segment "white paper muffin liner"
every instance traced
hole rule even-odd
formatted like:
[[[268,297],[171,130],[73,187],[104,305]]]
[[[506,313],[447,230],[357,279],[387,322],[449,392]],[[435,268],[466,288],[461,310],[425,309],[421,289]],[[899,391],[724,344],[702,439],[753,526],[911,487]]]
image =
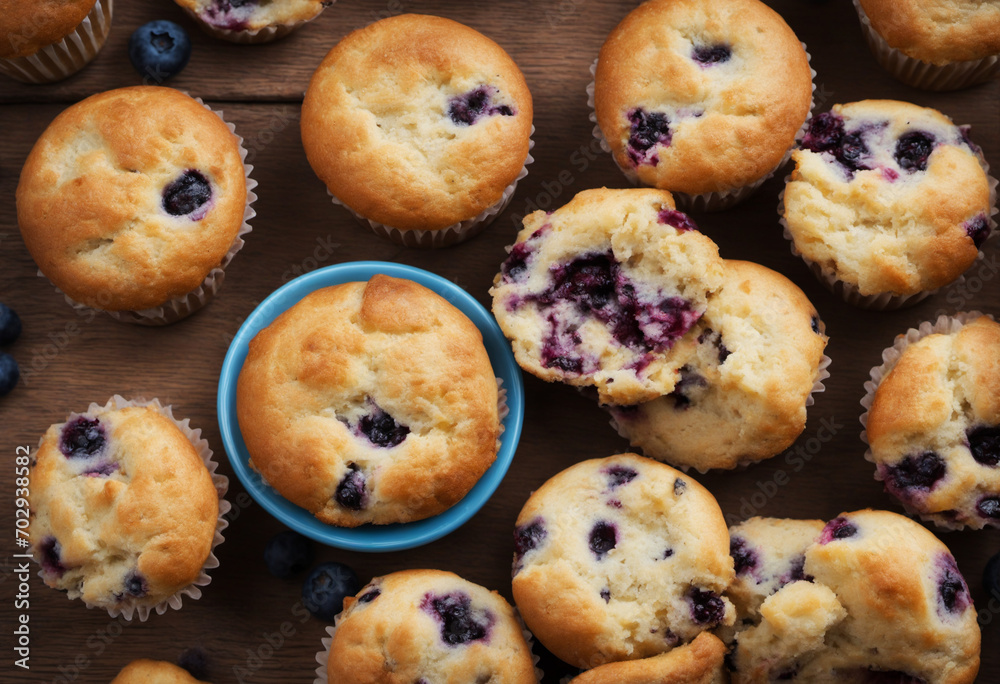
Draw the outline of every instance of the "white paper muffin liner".
[[[332,5],[336,0],[324,0],[314,15],[309,18],[269,25],[256,29],[233,30],[216,27],[205,21],[193,10],[187,7],[183,7],[184,11],[197,23],[204,32],[212,37],[239,44],[260,44],[270,42],[282,38],[301,26],[317,18],[327,6]]]
[[[201,429],[192,429],[187,418],[180,420],[174,417],[171,405],[163,406],[157,398],[150,400],[138,399],[128,400],[116,394],[103,406],[93,401],[88,407],[84,414],[92,414],[96,411],[104,412],[132,407],[150,407],[174,423],[195,448],[209,473],[219,497],[218,517],[210,552],[198,577],[190,584],[154,606],[125,603],[109,607],[92,604],[81,598],[87,607],[104,609],[114,618],[121,616],[130,621],[137,615],[139,622],[145,622],[155,609],[156,614],[164,614],[168,608],[180,610],[184,596],[196,601],[203,595],[200,588],[212,582],[206,571],[218,567],[220,563],[214,553],[216,547],[224,541],[223,531],[228,527],[229,521],[225,518],[232,506],[224,497],[228,489],[228,478],[216,472],[218,467],[208,442],[201,437]],[[83,414],[75,412],[67,416],[66,423]]]
[[[81,23],[69,34],[58,42],[45,46],[30,56],[0,59],[0,72],[21,82],[35,84],[51,83],[64,79],[80,70],[96,57],[103,46],[111,27],[113,8],[113,0],[97,0],[94,6]]]
[[[328,636],[321,639],[322,649],[316,653],[315,659],[319,666],[315,669],[316,675],[313,684],[329,684],[327,665],[329,659],[331,646],[335,632],[343,616],[343,611],[334,617],[334,625],[325,627]],[[537,681],[542,683],[544,674],[538,665],[541,657],[534,651],[534,637],[525,625],[517,608],[513,607],[514,613],[521,627],[521,630],[532,656]]]
[[[886,40],[875,30],[860,4],[859,0],[853,0],[860,22],[862,31],[872,53],[880,65],[895,78],[911,86],[927,90],[938,91],[957,90],[988,81],[1000,72],[1000,55],[995,55],[976,60],[952,62],[942,65],[925,62],[908,56],[901,51],[890,46]]]
[[[686,212],[696,211],[711,212],[726,210],[744,201],[752,195],[768,180],[787,163],[795,146],[794,142],[773,169],[759,179],[741,187],[699,194],[691,194],[670,190],[678,210]],[[599,59],[595,59],[590,68],[592,79],[586,89],[588,97],[589,119],[593,124],[593,135],[599,142],[604,151],[611,153],[611,148],[597,122],[595,93],[596,89],[596,71]],[[804,122],[794,137],[797,142],[804,134],[812,118],[815,105],[815,78],[817,73],[810,65],[811,83],[811,97],[809,109]],[[641,183],[635,169],[621,166],[612,152],[612,160],[633,186]],[[805,44],[801,43],[807,58],[811,65],[811,56]]]
[[[151,326],[167,325],[182,319],[201,309],[216,293],[224,281],[226,268],[245,243],[243,238],[253,230],[248,222],[257,214],[251,205],[258,197],[252,190],[259,184],[249,176],[254,167],[246,162],[248,152],[244,146],[244,139],[235,132],[235,125],[226,121],[221,110],[213,110],[199,98],[193,98],[200,104],[223,120],[230,131],[236,137],[240,156],[244,168],[246,181],[246,204],[242,223],[232,244],[218,266],[212,269],[199,287],[186,294],[168,301],[157,307],[141,310],[112,311],[93,308],[72,299],[56,287],[57,292],[63,294],[66,302],[82,315],[94,311],[106,314],[120,322]],[[36,275],[45,278],[44,274],[39,270]]]
[[[907,295],[898,295],[890,292],[867,295],[862,294],[856,285],[839,279],[835,271],[809,259],[797,249],[792,233],[785,218],[785,207],[784,200],[785,188],[792,178],[790,174],[785,177],[784,186],[779,194],[777,210],[784,237],[788,240],[792,254],[802,259],[821,283],[832,293],[851,305],[870,310],[886,311],[899,309],[915,305],[937,293],[941,288],[919,292]],[[998,180],[989,174],[990,168],[978,146],[972,145],[973,150],[987,178],[989,189],[989,208],[987,218],[989,234],[981,247],[975,261],[967,270],[971,269],[975,262],[983,260],[986,244],[997,232],[997,192]],[[945,286],[961,286],[965,281],[964,275],[959,275],[956,279]],[[959,126],[959,130],[967,130],[969,126]]]
[[[534,141],[529,139],[529,152],[520,171],[512,183],[505,188],[499,200],[474,217],[437,230],[403,230],[392,227],[365,217],[340,200],[328,188],[327,192],[334,204],[341,206],[348,210],[360,224],[368,228],[378,236],[406,247],[423,248],[439,248],[458,244],[478,234],[491,224],[510,202],[514,195],[518,182],[529,174],[527,166],[535,161],[530,152],[534,145]],[[535,129],[533,125],[530,136],[534,134]]]
[[[660,459],[646,452],[641,446],[633,444],[627,433],[620,425],[612,415],[610,421],[611,427],[623,438],[629,441],[630,447],[637,448],[643,451],[643,455],[658,461],[666,463],[687,473],[693,468],[702,476],[712,471],[735,470],[744,470],[753,464],[768,460],[783,452],[775,453],[768,457],[740,460],[731,468],[702,468],[687,464]],[[815,394],[825,392],[824,380],[830,377],[829,367],[832,361],[829,356],[823,354],[819,361],[813,385],[805,401],[805,407],[811,407],[815,402]]]
[[[871,379],[864,383],[865,393],[860,403],[864,410],[859,419],[863,429],[860,434],[861,441],[866,445],[865,459],[873,464],[878,465],[868,441],[867,431],[868,415],[878,387],[882,381],[894,367],[908,346],[932,334],[954,334],[969,323],[985,315],[989,320],[994,320],[994,316],[976,311],[956,313],[952,316],[940,315],[935,322],[928,321],[922,322],[915,328],[908,329],[906,333],[897,336],[892,346],[884,349],[881,356],[883,363],[872,368],[869,374]],[[949,530],[958,530],[965,529],[967,525],[959,523],[953,523],[942,520],[940,514],[924,513],[913,507],[907,502],[888,494],[902,505],[909,514],[918,516],[923,520]],[[881,483],[884,479],[876,468],[874,479]]]

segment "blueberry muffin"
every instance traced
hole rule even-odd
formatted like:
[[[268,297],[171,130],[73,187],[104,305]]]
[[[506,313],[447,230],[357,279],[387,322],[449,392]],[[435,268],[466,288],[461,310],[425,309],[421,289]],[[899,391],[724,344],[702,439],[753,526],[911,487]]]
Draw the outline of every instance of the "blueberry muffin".
[[[680,368],[679,379],[671,392],[652,401],[630,406],[609,407],[616,429],[644,454],[682,468],[694,467],[702,472],[712,468],[729,468],[774,456],[790,446],[805,428],[807,406],[818,381],[827,376],[823,352],[828,339],[814,306],[797,286],[780,274],[754,263],[725,259],[723,285],[709,301],[706,311],[694,330],[696,345]]]
[[[586,671],[571,680],[569,684],[724,684],[728,682],[723,665],[727,648],[719,638],[707,632],[702,632],[693,641],[662,654],[639,660],[624,661],[605,664]]]
[[[751,191],[782,163],[809,114],[812,100],[812,74],[804,47],[779,15],[758,0],[649,0],[630,13],[609,36],[601,49],[595,75],[594,96],[597,123],[620,168],[643,184],[689,195],[712,193],[728,195],[745,188]],[[729,204],[749,195],[745,192],[730,196]],[[691,198],[680,197],[682,206]]]
[[[581,462],[552,477],[531,496],[516,519],[513,596],[526,625],[545,647],[565,662],[587,669],[615,661],[643,659],[664,653],[691,641],[705,630],[734,623],[733,605],[721,595],[733,577],[733,562],[729,554],[729,539],[722,513],[712,495],[694,480],[667,466],[631,453]]]
[[[898,101],[869,100],[837,106],[814,118],[793,157],[796,166],[784,191],[784,222],[798,252],[812,265],[826,285],[841,292],[850,303],[881,306],[917,302],[932,291],[957,279],[971,265],[991,230],[990,214],[993,201],[988,177],[982,165],[978,148],[972,144],[964,131],[938,111]]]
[[[496,681],[512,684],[535,684],[538,680],[530,647],[512,608],[500,595],[449,572],[437,570],[406,570],[375,578],[356,595],[344,600],[344,611],[338,616],[326,666],[329,684],[394,684],[398,682],[433,682],[443,684]]]
[[[865,35],[878,62],[897,78],[913,86],[936,90],[949,90],[964,87],[989,80],[1000,68],[1000,5],[994,2],[969,2],[965,0],[855,0]]]
[[[28,3],[11,0],[0,0],[0,73],[26,83],[47,83],[64,79],[86,66],[100,51],[110,30],[114,0],[38,0]]]
[[[315,18],[335,0],[175,0],[209,35],[238,43],[263,43],[282,37],[301,25]]]
[[[41,441],[31,475],[31,550],[46,584],[84,602],[129,616],[137,608],[141,617],[154,607],[163,612],[164,602],[199,580],[214,545],[221,497],[198,449],[176,423],[154,406],[129,406],[117,409],[111,404],[71,416],[67,422],[51,426]]]
[[[185,670],[173,664],[163,661],[157,661],[146,659],[141,659],[132,662],[128,665],[112,680],[111,684],[209,684],[193,677]]]
[[[498,385],[479,330],[463,313],[429,289],[407,280],[375,274],[368,283],[352,282],[311,292],[253,338],[237,384],[237,415],[252,467],[285,498],[316,515],[323,522],[344,527],[414,521],[441,513],[464,497],[495,460],[500,432]]]
[[[950,332],[930,334],[904,347],[900,356],[876,386],[867,421],[867,440],[871,446],[869,458],[877,464],[877,478],[883,481],[888,492],[904,504],[905,509],[947,528],[1000,526],[1000,365],[1000,325],[983,315]]]
[[[731,530],[738,574],[730,590],[739,609],[736,635],[729,660],[733,684],[766,683],[781,680],[840,683],[909,682],[927,684],[972,684],[979,667],[980,633],[968,588],[947,548],[931,533],[914,521],[890,512],[866,510],[841,515],[820,529],[819,522],[753,519]]]
[[[70,107],[56,118],[37,141],[23,168],[17,190],[17,214],[23,240],[42,273],[71,299],[92,308],[112,312],[143,312],[155,317],[141,322],[170,322],[199,308],[221,280],[221,271],[237,248],[247,206],[248,186],[239,140],[221,118],[187,95],[170,88],[139,86],[98,93]]]
[[[510,196],[528,158],[533,113],[531,96],[519,68],[499,45],[471,28],[445,18],[408,14],[385,19],[352,33],[331,50],[314,73],[304,100],[301,125],[303,142],[310,165],[336,199],[358,215],[379,226],[396,230],[380,233],[409,245],[439,246],[468,237],[487,224],[478,217],[492,209],[491,219]]]
[[[544,380],[597,388],[602,403],[632,404],[672,392],[677,382],[683,348],[690,344],[689,333],[705,312],[710,297],[723,283],[723,268],[716,244],[696,230],[690,218],[676,210],[670,193],[652,189],[611,190],[602,188],[580,192],[566,205],[551,213],[537,211],[525,217],[522,228],[491,289],[494,316],[511,342],[520,367]]]

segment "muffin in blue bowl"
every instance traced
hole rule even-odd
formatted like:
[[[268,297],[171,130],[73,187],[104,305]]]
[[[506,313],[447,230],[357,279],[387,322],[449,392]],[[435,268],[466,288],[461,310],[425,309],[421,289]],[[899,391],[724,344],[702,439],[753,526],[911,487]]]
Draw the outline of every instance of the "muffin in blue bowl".
[[[462,525],[486,502],[501,481],[513,457],[523,418],[523,388],[519,370],[496,322],[474,298],[450,281],[413,267],[381,262],[355,262],[323,268],[289,282],[266,299],[248,318],[235,337],[224,362],[219,383],[218,414],[226,450],[238,476],[255,500],[283,523],[321,542],[352,550],[385,551],[409,548],[433,541]]]

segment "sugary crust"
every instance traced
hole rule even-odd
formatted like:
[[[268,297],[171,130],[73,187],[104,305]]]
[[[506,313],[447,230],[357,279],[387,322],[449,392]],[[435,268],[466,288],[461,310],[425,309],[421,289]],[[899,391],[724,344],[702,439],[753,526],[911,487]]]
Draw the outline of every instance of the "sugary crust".
[[[237,386],[237,416],[254,467],[286,498],[310,511],[326,523],[351,527],[367,522],[386,523],[418,520],[442,512],[463,497],[495,460],[499,430],[497,383],[479,331],[465,315],[434,292],[412,282],[377,274],[367,283],[347,283],[315,291],[285,312],[252,340]],[[390,448],[377,447],[353,429],[373,404],[410,430],[401,443]],[[333,495],[353,464],[364,474],[367,505],[353,511],[337,503]]]
[[[595,104],[598,123],[620,167],[634,168],[643,184],[693,194],[737,189],[767,175],[779,164],[808,116],[812,95],[811,73],[806,54],[798,38],[779,15],[758,0],[649,0],[630,13],[610,35],[601,50],[595,77]],[[670,115],[672,136],[671,144],[655,147],[659,163],[634,165],[626,150],[631,126],[627,114],[637,107]],[[729,61],[705,67],[691,58],[694,45],[725,45],[733,52]]]
[[[712,495],[694,480],[667,466],[632,453],[581,462],[552,477],[530,497],[517,518],[518,533],[535,524],[542,530],[536,544],[514,563],[513,596],[525,623],[539,641],[560,658],[579,667],[591,668],[611,662],[646,658],[664,653],[717,625],[694,623],[688,593],[694,588],[721,594],[734,577],[728,534],[721,511]],[[615,545],[602,557],[596,556],[588,541],[598,526],[609,526],[615,530]],[[734,611],[728,601],[723,600],[721,624],[732,624]],[[633,471],[633,478],[613,485],[613,472]]]
[[[362,216],[401,230],[437,230],[473,217],[500,200],[503,190],[515,180],[527,159],[532,122],[532,99],[520,69],[499,45],[471,28],[444,18],[409,14],[385,19],[350,34],[331,50],[315,72],[304,99],[301,124],[303,143],[311,166],[335,197]],[[493,86],[495,103],[509,106],[514,114],[485,116],[469,126],[454,124],[448,114],[449,100],[485,85]]]
[[[45,580],[48,585],[65,590],[93,605],[115,606],[114,594],[122,594],[122,577],[134,569],[145,579],[147,596],[126,599],[130,602],[155,605],[197,579],[210,552],[218,516],[218,493],[195,447],[173,422],[151,407],[130,407],[84,414],[90,418],[97,417],[108,435],[105,462],[117,464],[108,476],[83,475],[76,459],[67,459],[59,449],[63,424],[51,425],[42,441],[32,473],[31,504],[31,534],[36,547],[47,537],[54,537],[61,548],[60,563],[67,569],[60,577],[46,572]]]
[[[218,9],[220,4],[217,0],[174,0],[177,4],[187,10],[210,27],[234,30],[259,30],[265,27],[305,22],[315,18],[332,0],[282,0],[261,4],[251,3],[245,12],[240,8],[226,11]],[[218,16],[213,16],[212,10],[217,10]]]
[[[797,249],[804,257],[835,273],[838,279],[856,285],[863,296],[889,292],[902,296],[935,289],[954,280],[975,261],[978,250],[964,225],[978,216],[990,216],[990,192],[987,174],[953,122],[938,111],[903,102],[884,100],[869,100],[832,107],[846,122],[878,124],[883,148],[872,151],[878,168],[858,171],[850,178],[829,155],[799,148],[791,154],[796,166],[784,193],[784,217]],[[928,158],[926,171],[903,172],[893,159],[893,150],[899,137],[913,131],[929,131],[938,143]],[[898,177],[890,181],[885,174],[892,172]]]
[[[112,680],[111,684],[211,684],[194,678],[184,669],[165,661],[157,661],[146,659],[140,659],[130,663]]]
[[[149,309],[196,289],[227,254],[241,226],[246,205],[246,177],[236,137],[216,114],[181,92],[169,88],[137,86],[96,94],[68,108],[53,121],[36,143],[23,167],[17,192],[18,221],[23,239],[43,274],[72,299],[97,309],[116,311]],[[207,177],[213,189],[206,215],[199,220],[168,214],[163,207],[163,189],[191,168]]]
[[[94,7],[96,0],[37,0],[30,2],[19,0],[0,0],[0,58],[7,59],[32,55],[45,46],[56,43],[74,31]]]
[[[619,431],[648,456],[680,466],[692,466],[702,471],[712,468],[733,468],[743,463],[769,458],[791,445],[806,427],[806,402],[816,383],[827,337],[813,329],[814,320],[819,325],[816,309],[801,290],[784,276],[763,266],[749,262],[725,260],[723,286],[711,300],[695,335],[702,342],[685,365],[705,381],[703,386],[687,389],[682,403],[670,395],[620,411],[612,410]],[[717,342],[723,344],[727,354],[721,364]]]
[[[859,0],[873,27],[891,46],[916,59],[940,65],[958,61],[976,60],[1000,54],[1000,5],[994,2],[969,2],[965,0]]]
[[[380,592],[374,599],[363,602],[354,597],[347,598],[331,644],[327,670],[329,684],[397,684],[403,682],[431,681],[446,684],[493,681],[514,684],[533,684],[537,682],[532,655],[514,611],[502,596],[448,572],[437,570],[406,570],[376,578],[358,593],[358,598],[376,589]],[[464,595],[470,599],[469,612],[482,624],[489,624],[485,638],[456,644],[446,643],[442,638],[442,625],[438,618],[424,606],[427,597]]]
[[[891,370],[878,385],[868,415],[867,434],[875,464],[892,465],[907,457],[934,451],[947,465],[943,478],[928,492],[904,503],[923,514],[942,514],[942,522],[967,524],[978,528],[989,522],[976,512],[976,505],[981,496],[1000,496],[1000,472],[994,467],[977,463],[970,453],[967,434],[970,429],[1000,426],[1000,325],[984,316],[969,323],[953,334],[932,334],[907,346]]]
[[[591,669],[570,680],[570,684],[722,684],[726,681],[723,666],[726,648],[722,641],[708,632],[703,632],[690,643],[663,654],[640,660],[611,663]]]
[[[609,328],[595,319],[578,329],[581,354],[592,356],[597,370],[573,375],[546,363],[543,359],[547,317],[554,314],[522,300],[548,286],[552,269],[583,256],[611,252],[624,271],[647,296],[679,296],[689,301],[698,315],[705,311],[710,295],[723,284],[723,262],[714,241],[697,231],[678,231],[659,220],[659,212],[675,210],[671,193],[654,189],[597,189],[581,191],[567,204],[553,212],[536,211],[525,218],[515,246],[521,243],[537,244],[528,263],[531,273],[525,282],[510,282],[498,273],[491,290],[494,316],[512,344],[517,361],[525,370],[546,381],[560,381],[579,386],[596,386],[602,402],[627,405],[649,400],[672,391],[689,339],[684,335],[674,341],[673,345],[645,355],[618,342]]]

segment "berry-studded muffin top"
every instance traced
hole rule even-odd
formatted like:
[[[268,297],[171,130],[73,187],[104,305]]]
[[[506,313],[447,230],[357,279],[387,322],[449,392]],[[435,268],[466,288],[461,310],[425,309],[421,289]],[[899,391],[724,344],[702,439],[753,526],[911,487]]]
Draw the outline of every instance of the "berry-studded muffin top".
[[[268,26],[308,21],[317,15],[327,6],[332,4],[333,0],[174,0],[182,7],[192,12],[209,26],[228,31],[258,30]]]
[[[836,106],[814,118],[793,157],[796,167],[784,192],[784,217],[798,252],[867,295],[886,293],[906,295],[934,289],[953,281],[972,264],[990,231],[991,196],[988,177],[966,132],[936,110],[898,101],[870,100]]]
[[[310,165],[335,197],[362,216],[398,229],[438,230],[474,217],[500,200],[504,189],[518,177],[527,158],[532,127],[532,99],[519,68],[500,46],[475,30],[448,19],[419,15],[403,15],[382,20],[346,36],[325,58],[313,76],[302,107],[302,138]]]
[[[460,684],[474,682],[500,682],[512,684],[535,684],[537,680],[532,654],[515,613],[502,596],[449,572],[428,569],[402,571],[375,578],[354,597],[346,598],[331,644],[327,670],[329,684],[359,684],[409,682],[420,684],[435,682]]]
[[[196,679],[184,669],[168,662],[145,659],[140,659],[130,663],[112,680],[111,684],[210,684]]]
[[[759,0],[649,0],[630,13],[609,36],[600,52],[595,81],[595,104],[598,123],[620,167],[644,184],[691,194],[730,190],[750,184],[772,172],[793,145],[796,135],[808,117],[812,96],[811,70],[803,46],[781,17]]]
[[[42,577],[47,585],[68,592],[69,598],[81,598],[89,605],[111,608],[130,605],[155,606],[198,578],[209,555],[215,534],[219,507],[219,494],[199,453],[176,424],[151,406],[133,406],[119,409],[108,407],[72,415],[67,422],[51,426],[40,443],[31,477],[31,535],[33,555],[42,568]]]
[[[658,682],[673,684],[726,684],[728,680],[725,675],[724,660],[727,648],[719,638],[707,632],[702,632],[691,643],[679,646],[668,652],[642,659],[609,663],[587,670],[570,680],[569,684],[647,684]]]
[[[253,467],[286,498],[331,524],[352,527],[368,522],[381,524],[412,521],[435,515],[455,504],[470,490],[496,458],[500,429],[497,382],[479,331],[468,318],[439,295],[411,281],[376,275],[368,282],[347,283],[314,291],[253,338],[237,384],[237,416]]]
[[[242,225],[247,199],[246,176],[237,139],[220,118],[187,95],[171,88],[138,86],[96,94],[68,108],[52,122],[34,146],[24,166],[17,191],[18,220],[24,241],[43,274],[73,300],[104,311],[140,310],[155,307],[197,289],[212,270],[222,264]]]
[[[980,59],[1000,54],[1000,4],[990,1],[971,2],[967,0],[857,0],[861,5],[876,31],[893,47],[916,59],[935,64]]]
[[[820,367],[827,338],[815,308],[801,290],[781,274],[751,262],[724,260],[724,280],[693,332],[696,345],[688,349],[673,391],[659,398],[633,406],[609,407],[617,429],[646,455],[682,468],[693,467],[702,472],[712,468],[728,468],[774,456],[792,444],[805,427],[807,402],[819,379],[826,376]]]
[[[865,510],[843,514],[828,523],[754,518],[730,529],[737,576],[729,592],[738,608],[735,636],[728,658],[733,684],[767,684],[776,681],[931,684],[972,684],[979,668],[980,632],[967,585],[947,547],[921,525],[905,517],[885,511]]]
[[[947,527],[1000,527],[1000,364],[1000,325],[983,315],[950,334],[931,334],[909,345],[877,387],[868,416],[867,435],[879,479],[884,481],[886,490],[901,501],[907,509]]]
[[[712,495],[694,480],[668,466],[634,454],[621,455],[581,462],[552,477],[530,497],[518,516],[515,529],[513,595],[528,628],[553,653],[570,664],[587,669],[612,662],[645,658],[666,652],[692,640],[704,631],[733,623],[734,608],[721,594],[734,576],[728,536],[722,513]]]
[[[5,2],[0,13],[0,59],[8,59],[32,55],[45,46],[58,42],[74,31],[94,7],[96,0],[36,0],[32,2]]]
[[[710,295],[720,287],[723,277],[722,262],[715,244],[698,231],[689,217],[676,210],[670,192],[641,189],[617,190],[597,189],[580,192],[566,205],[551,213],[539,211],[525,217],[522,229],[491,289],[494,315],[512,344],[519,365],[542,379],[582,386],[596,386],[603,403],[632,404],[672,392],[678,380],[680,349],[689,344],[689,333],[705,312]]]

